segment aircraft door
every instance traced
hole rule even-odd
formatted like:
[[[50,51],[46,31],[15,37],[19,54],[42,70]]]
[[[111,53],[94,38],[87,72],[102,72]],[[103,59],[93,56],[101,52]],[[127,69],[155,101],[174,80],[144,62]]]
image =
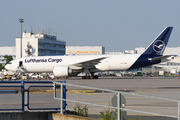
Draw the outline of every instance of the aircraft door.
[[[22,67],[23,65],[23,61],[19,61],[19,67]]]

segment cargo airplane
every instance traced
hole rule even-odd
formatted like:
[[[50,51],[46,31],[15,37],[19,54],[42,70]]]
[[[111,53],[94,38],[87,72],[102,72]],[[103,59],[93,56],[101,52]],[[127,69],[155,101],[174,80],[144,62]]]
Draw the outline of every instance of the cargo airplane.
[[[63,56],[48,56],[26,57],[13,60],[4,67],[8,70],[15,71],[15,72],[21,68],[21,72],[28,73],[52,73],[57,77],[62,77],[75,76],[80,73],[82,72],[86,73],[86,76],[82,76],[83,79],[87,79],[92,78],[98,79],[98,76],[93,74],[96,72],[111,71],[116,71],[129,70],[157,64],[164,61],[168,61],[168,59],[170,59],[172,55],[167,55],[163,56],[163,53],[165,49],[169,39],[173,27],[166,27],[155,39],[146,49],[142,54],[133,54],[111,55],[85,55]]]

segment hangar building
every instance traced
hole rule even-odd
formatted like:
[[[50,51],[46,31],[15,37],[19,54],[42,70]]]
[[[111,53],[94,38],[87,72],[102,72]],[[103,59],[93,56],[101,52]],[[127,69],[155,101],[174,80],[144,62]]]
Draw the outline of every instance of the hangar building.
[[[73,55],[71,54],[76,55],[80,55],[89,54],[87,55],[92,54],[105,54],[105,47],[101,46],[66,46],[66,54]]]
[[[164,55],[175,55],[180,56],[180,47],[166,47],[164,53]],[[138,47],[140,48],[135,48],[135,49],[137,52],[137,54],[140,54],[145,51],[146,48],[144,47]]]
[[[4,59],[4,56],[7,55],[11,55],[13,58],[14,60],[16,57],[16,47],[12,47],[7,46],[3,47],[0,47],[0,64],[6,64],[6,59]]]

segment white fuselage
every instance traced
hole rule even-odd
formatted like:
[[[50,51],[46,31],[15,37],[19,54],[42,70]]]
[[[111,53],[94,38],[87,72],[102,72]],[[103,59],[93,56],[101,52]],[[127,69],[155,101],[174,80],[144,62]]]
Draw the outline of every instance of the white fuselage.
[[[25,71],[23,71],[28,73],[35,72],[39,72],[43,73],[48,72],[46,73],[53,72],[53,68],[56,66],[68,66],[68,67],[75,64],[81,63],[92,60],[92,59],[96,59],[104,57],[106,58],[102,60],[97,64],[95,65],[95,69],[90,70],[93,72],[104,71],[112,71],[125,70],[129,69],[138,58],[139,58],[140,54],[123,54],[121,55],[85,55],[67,56],[45,56],[39,57],[41,56],[35,57],[27,57],[13,60],[11,64],[7,64],[5,68],[14,71],[16,71],[18,68],[20,60],[21,62],[22,60],[22,65]]]

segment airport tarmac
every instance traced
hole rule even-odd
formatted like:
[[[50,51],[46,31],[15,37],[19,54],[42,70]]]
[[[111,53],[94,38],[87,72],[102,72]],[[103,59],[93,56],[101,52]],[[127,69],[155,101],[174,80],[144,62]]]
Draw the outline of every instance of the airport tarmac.
[[[107,89],[122,91],[126,91],[130,93],[135,93],[139,94],[166,98],[171,99],[180,100],[180,95],[179,97],[180,89],[180,77],[100,77],[100,79],[96,80],[78,80],[76,81],[77,78],[70,80],[73,78],[71,78],[66,82],[68,83],[77,84],[86,86],[97,87]],[[176,102],[162,100],[135,96],[122,94],[125,96],[126,100],[126,107],[124,108],[130,109],[143,111],[169,115],[177,117],[178,113],[178,103]],[[86,94],[95,97],[99,97],[100,101],[96,103],[100,103],[108,105],[107,101],[111,102],[111,98],[112,98],[114,94],[108,93],[104,94],[105,93],[98,93]],[[131,112],[126,112],[130,115],[148,115],[146,114]],[[78,89],[76,88],[72,88],[72,87],[68,89]],[[92,99],[94,100],[96,98],[92,98],[91,101]],[[100,100],[101,97],[105,97],[101,99]],[[107,100],[106,102],[103,100]]]
[[[75,84],[86,86],[96,87],[101,88],[122,91],[126,91],[126,93],[133,93],[153,96],[166,98],[180,100],[180,77],[101,77],[98,79],[89,80],[87,79],[83,80],[79,77],[74,77],[66,79],[66,83]],[[177,102],[168,101],[136,96],[123,94],[126,99],[126,107],[124,108],[130,109],[149,112],[157,113],[161,114],[165,114],[177,117],[178,113],[178,106]],[[93,93],[67,93],[67,99],[76,100],[98,104],[107,105],[111,104],[111,100],[115,93],[104,92],[102,91],[97,91]],[[53,99],[53,93],[30,93],[30,108],[45,107],[60,107],[60,102]],[[0,108],[21,108],[21,94],[1,94],[0,101]],[[99,114],[105,109],[102,107],[97,107],[88,105],[88,114]],[[76,104],[71,102],[67,102],[66,110],[74,110]],[[133,116],[140,116],[142,117],[147,115],[147,114],[131,112],[128,111],[127,114]],[[83,88],[67,86],[67,90],[78,90]],[[155,117],[159,120],[161,118]],[[171,120],[170,117],[166,119]],[[28,86],[29,84],[25,85]],[[152,117],[154,116],[149,115]],[[84,107],[84,105],[81,106]],[[60,79],[63,80],[65,79]]]

